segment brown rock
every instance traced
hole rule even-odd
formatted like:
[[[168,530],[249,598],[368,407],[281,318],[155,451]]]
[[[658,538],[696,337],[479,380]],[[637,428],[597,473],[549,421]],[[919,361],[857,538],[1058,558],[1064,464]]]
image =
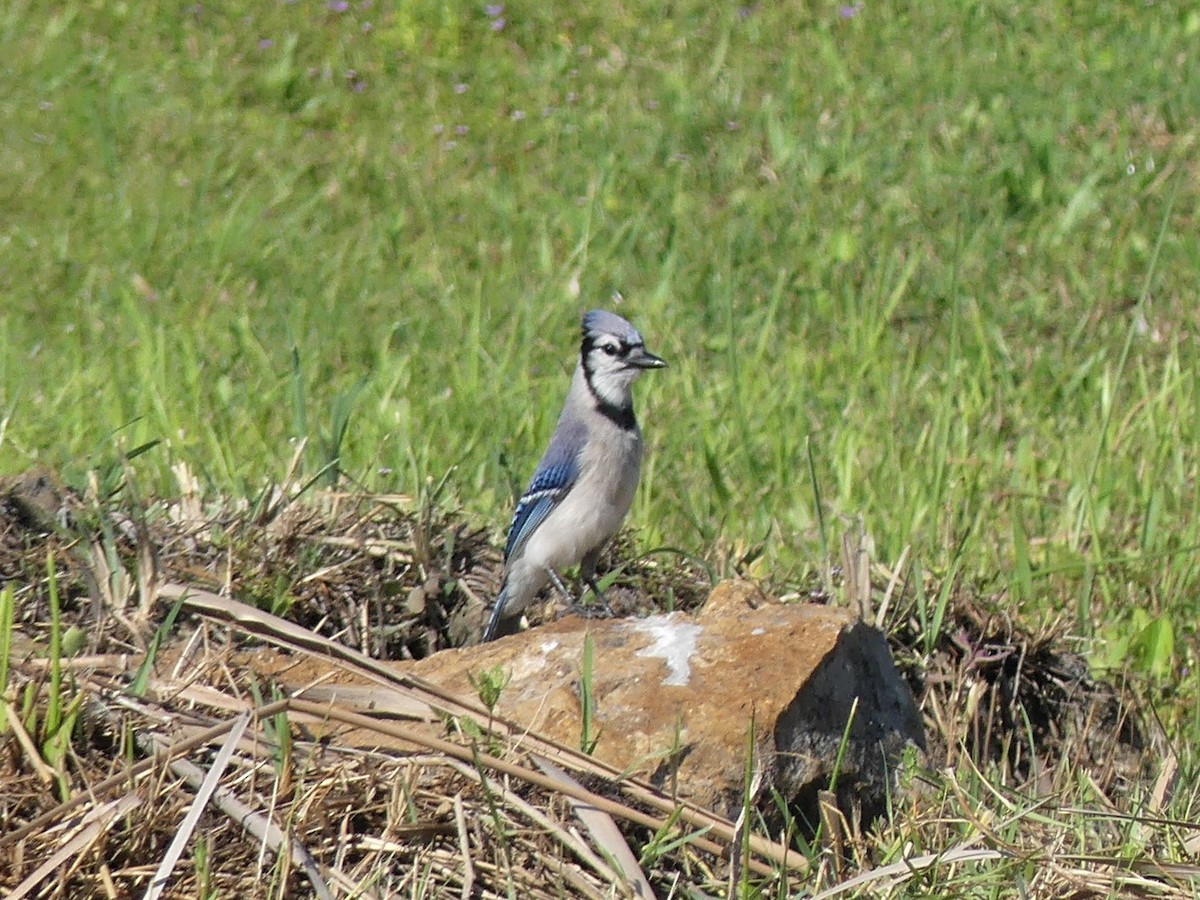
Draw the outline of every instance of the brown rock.
[[[475,695],[469,676],[499,665],[511,676],[497,707],[499,714],[561,743],[580,746],[583,644],[589,633],[593,643],[594,754],[612,765],[678,791],[678,795],[736,817],[742,805],[750,730],[753,725],[755,761],[764,778],[761,788],[773,787],[806,816],[815,816],[817,791],[827,790],[844,739],[838,795],[841,803],[857,802],[868,816],[882,811],[898,755],[908,746],[924,749],[921,720],[907,686],[895,670],[883,635],[845,611],[829,607],[781,604],[744,583],[718,585],[696,618],[680,613],[637,619],[596,621],[571,617],[488,644],[445,652],[399,667],[464,698]]]

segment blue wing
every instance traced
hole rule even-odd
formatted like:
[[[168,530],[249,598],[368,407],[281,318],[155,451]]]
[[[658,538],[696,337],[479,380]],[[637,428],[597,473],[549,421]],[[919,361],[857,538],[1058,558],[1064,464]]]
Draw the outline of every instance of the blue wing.
[[[510,526],[504,555],[505,561],[519,555],[528,539],[567,495],[579,475],[579,451],[581,443],[570,439],[576,436],[560,428],[552,440],[530,484],[518,503]]]

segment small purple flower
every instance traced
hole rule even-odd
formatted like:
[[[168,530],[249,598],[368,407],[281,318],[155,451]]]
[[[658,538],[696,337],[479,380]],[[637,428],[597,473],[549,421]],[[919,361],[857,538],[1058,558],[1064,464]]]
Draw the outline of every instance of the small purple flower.
[[[349,8],[349,0],[329,0],[326,4],[326,8],[337,13],[345,13]]]
[[[844,5],[839,8],[838,13],[839,17],[843,19],[850,19],[855,17],[862,11],[863,6],[860,2],[852,5]]]
[[[468,89],[468,85],[465,83],[456,83],[453,87],[454,93],[460,95],[466,93]]]
[[[455,126],[454,133],[460,136],[463,136],[469,133],[469,126],[463,124]]]
[[[259,40],[257,45],[260,50],[264,50],[269,49],[274,45],[274,41],[269,38],[263,38]]]
[[[519,109],[516,109],[512,111],[510,116],[513,121],[520,121],[525,120],[526,116],[525,112]]]
[[[495,32],[500,32],[506,27],[506,21],[503,17],[493,19],[490,26],[491,30]]]
[[[485,6],[485,12],[489,18],[493,18],[500,17],[503,13],[505,8],[503,3],[491,4]]]

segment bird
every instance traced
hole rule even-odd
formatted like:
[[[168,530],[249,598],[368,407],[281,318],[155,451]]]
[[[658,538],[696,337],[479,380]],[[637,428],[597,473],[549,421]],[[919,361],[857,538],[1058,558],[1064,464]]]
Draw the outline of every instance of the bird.
[[[579,564],[581,579],[606,608],[606,601],[595,580],[596,565],[604,547],[620,528],[631,506],[640,475],[644,444],[632,402],[632,385],[645,371],[668,366],[665,360],[647,350],[640,332],[623,317],[605,310],[592,310],[582,316],[580,353],[567,396],[555,430],[529,484],[517,504],[509,529],[504,554],[504,573],[501,588],[482,637],[483,643],[515,631],[521,613],[549,581],[574,605],[558,571]]]

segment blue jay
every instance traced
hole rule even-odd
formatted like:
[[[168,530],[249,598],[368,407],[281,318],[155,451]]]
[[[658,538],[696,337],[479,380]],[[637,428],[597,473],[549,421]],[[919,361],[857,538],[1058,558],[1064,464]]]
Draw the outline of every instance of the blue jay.
[[[580,358],[555,431],[529,485],[517,505],[507,536],[503,585],[483,634],[483,642],[513,631],[520,613],[549,581],[570,601],[570,597],[556,571],[579,563],[583,582],[604,602],[595,580],[595,569],[602,549],[619,529],[630,508],[638,482],[643,449],[642,438],[632,405],[631,386],[644,370],[665,367],[667,362],[646,350],[641,335],[628,321],[610,312],[596,310],[583,315]]]

